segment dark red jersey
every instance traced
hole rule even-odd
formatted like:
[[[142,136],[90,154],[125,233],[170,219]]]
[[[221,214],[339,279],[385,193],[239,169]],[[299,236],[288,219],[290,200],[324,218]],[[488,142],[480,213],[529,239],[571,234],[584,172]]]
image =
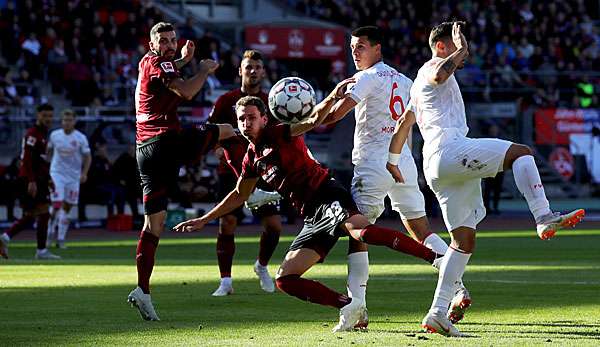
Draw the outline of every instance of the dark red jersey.
[[[148,52],[141,60],[139,64],[138,80],[135,93],[136,113],[136,141],[140,143],[165,132],[172,129],[176,130],[180,130],[180,123],[177,114],[177,107],[183,99],[168,88],[169,83],[174,79],[179,78],[180,74],[174,61],[167,59],[152,52]]]
[[[246,178],[261,178],[284,197],[288,197],[302,215],[305,204],[313,197],[320,186],[329,176],[328,170],[315,160],[309,152],[302,136],[291,136],[289,125],[280,124],[265,127],[258,144],[250,143],[243,161],[241,177]]]
[[[47,143],[48,129],[37,125],[27,129],[22,141],[21,164],[19,171],[19,176],[26,178],[28,182],[43,180],[47,180],[49,176],[49,163],[46,156],[47,152]]]
[[[208,121],[215,124],[230,124],[237,129],[237,119],[235,111],[235,105],[238,100],[250,94],[242,92],[241,88],[237,88],[222,95],[217,99],[209,117]],[[218,167],[218,174],[234,173],[237,177],[241,173],[242,164],[248,145],[248,141],[240,135],[220,142],[220,144],[224,149],[227,162],[221,161]],[[260,98],[268,106],[268,94],[262,91],[255,95]],[[269,117],[269,122],[275,122],[274,117]]]

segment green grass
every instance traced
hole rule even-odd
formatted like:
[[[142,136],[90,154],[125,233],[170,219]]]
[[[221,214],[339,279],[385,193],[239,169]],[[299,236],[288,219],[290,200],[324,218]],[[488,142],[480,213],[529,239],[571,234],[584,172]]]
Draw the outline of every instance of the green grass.
[[[420,321],[429,308],[437,277],[431,266],[381,247],[371,247],[371,263],[368,299],[370,318],[370,332],[333,335],[330,331],[337,319],[337,310],[306,303],[280,293],[266,294],[261,291],[251,268],[258,249],[257,237],[238,237],[235,264],[233,268],[235,295],[214,299],[210,294],[218,284],[213,238],[168,238],[162,239],[152,280],[154,301],[162,322],[145,322],[124,301],[136,282],[136,270],[134,264],[135,240],[71,242],[69,249],[59,253],[66,259],[56,262],[39,262],[32,259],[34,243],[14,241],[11,245],[11,261],[0,262],[0,345],[129,345],[199,345],[248,346],[283,345],[287,346],[350,345],[402,346],[413,345],[469,345],[473,346],[524,345],[600,345],[600,230],[584,230],[569,233],[547,242],[540,241],[529,231],[479,232],[476,252],[471,261],[464,279],[474,298],[474,305],[459,327],[470,338],[452,339],[419,332]],[[342,239],[324,264],[318,265],[306,275],[339,290],[345,290],[346,262],[346,241]],[[286,236],[282,240],[271,267],[272,274],[292,237]]]

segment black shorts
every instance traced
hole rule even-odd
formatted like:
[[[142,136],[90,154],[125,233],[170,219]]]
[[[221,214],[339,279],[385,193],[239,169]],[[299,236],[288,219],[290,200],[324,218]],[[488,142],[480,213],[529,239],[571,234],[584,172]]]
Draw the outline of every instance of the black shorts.
[[[182,165],[198,163],[202,156],[214,147],[219,137],[219,129],[217,125],[207,124],[199,128],[189,128],[178,132],[172,131],[164,133],[141,144],[137,144],[136,155],[143,193],[144,213],[150,215],[167,209],[169,197],[176,189],[179,170]]]
[[[289,252],[303,248],[309,248],[315,250],[321,257],[320,262],[322,262],[329,252],[334,246],[339,238],[348,235],[346,231],[341,227],[341,223],[354,215],[359,213],[356,205],[352,198],[351,194],[339,183],[335,179],[331,178],[321,184],[315,196],[304,207],[305,215],[303,228],[294,240],[288,249]]]
[[[238,178],[232,173],[224,173],[219,175],[219,191],[218,198],[221,200],[227,196],[236,186]],[[251,212],[255,218],[260,219],[271,216],[280,214],[280,209],[279,202],[275,203],[267,204],[251,210]],[[243,220],[245,216],[243,209],[243,205],[228,213],[228,214],[236,217],[239,222]],[[263,187],[265,186],[260,184],[261,180],[259,180],[257,186]],[[272,191],[269,189],[263,189],[265,190]]]
[[[21,208],[25,211],[32,211],[41,206],[50,203],[50,189],[51,179],[42,177],[37,179],[36,178],[37,192],[33,198],[28,192],[28,186],[29,182],[25,179],[21,178],[17,181],[19,193],[19,201]]]

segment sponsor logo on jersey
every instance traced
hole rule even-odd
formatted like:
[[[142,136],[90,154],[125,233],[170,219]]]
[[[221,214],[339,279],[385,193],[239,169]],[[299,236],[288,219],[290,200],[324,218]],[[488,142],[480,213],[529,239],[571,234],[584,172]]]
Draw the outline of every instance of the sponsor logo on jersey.
[[[176,71],[175,70],[174,66],[172,62],[162,62],[160,65],[163,70],[164,71],[168,73],[172,73]]]
[[[28,136],[26,140],[26,144],[30,146],[35,146],[35,145],[37,141],[35,137],[33,136]]]

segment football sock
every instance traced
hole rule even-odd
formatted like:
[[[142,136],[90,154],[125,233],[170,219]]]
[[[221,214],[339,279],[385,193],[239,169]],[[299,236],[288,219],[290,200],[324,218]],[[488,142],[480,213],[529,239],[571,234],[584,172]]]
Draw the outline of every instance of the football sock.
[[[7,235],[12,239],[14,236],[27,227],[32,223],[34,219],[32,216],[28,215],[14,222],[11,226],[6,232]]]
[[[361,241],[369,244],[386,246],[397,251],[423,259],[431,264],[436,259],[437,255],[435,252],[408,236],[396,230],[378,226],[371,224],[364,228],[361,232]]]
[[[232,263],[235,251],[235,242],[234,235],[227,235],[219,233],[217,237],[216,249],[217,255],[218,264],[221,278],[226,277],[231,277]]]
[[[37,243],[37,249],[41,250],[47,247],[46,246],[48,225],[50,216],[49,213],[43,213],[37,217],[36,233]]]
[[[159,238],[153,234],[141,231],[136,252],[136,259],[138,278],[138,285],[145,294],[150,294],[149,284],[155,260],[155,254],[159,242]]]
[[[48,227],[47,236],[47,240],[52,240],[55,236],[57,232],[58,224],[58,211],[54,217],[51,216]]]
[[[267,266],[278,244],[280,236],[279,230],[273,230],[266,225],[264,230],[261,235],[258,259],[259,264],[263,266]]]
[[[435,252],[439,254],[445,254],[448,249],[448,245],[446,243],[438,234],[434,233],[431,233],[421,241],[423,245],[431,249]]]
[[[348,255],[348,273],[347,284],[348,296],[352,298],[356,298],[366,303],[366,293],[367,283],[369,276],[369,263],[368,252],[356,252]]]
[[[514,161],[512,166],[514,179],[518,189],[524,196],[528,204],[529,208],[537,223],[541,217],[550,213],[551,213],[548,200],[547,200],[540,176],[534,160],[533,156],[529,155],[525,155],[518,158]]]
[[[275,283],[279,289],[289,295],[297,297],[301,300],[328,306],[332,306],[337,308],[341,308],[351,302],[351,299],[345,295],[337,292],[316,281],[301,278],[299,275],[287,275],[278,278]]]
[[[453,247],[449,247],[441,263],[438,279],[437,288],[436,288],[430,312],[446,315],[451,301],[455,293],[457,287],[460,283],[467,264],[472,253],[466,253]]]
[[[220,285],[225,286],[231,287],[232,285],[232,278],[230,277],[222,277],[220,281]]]
[[[58,214],[58,231],[57,240],[62,241],[64,241],[66,237],[66,234],[68,230],[70,221],[67,214],[65,210],[61,209]]]

